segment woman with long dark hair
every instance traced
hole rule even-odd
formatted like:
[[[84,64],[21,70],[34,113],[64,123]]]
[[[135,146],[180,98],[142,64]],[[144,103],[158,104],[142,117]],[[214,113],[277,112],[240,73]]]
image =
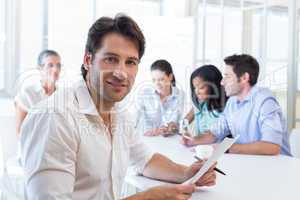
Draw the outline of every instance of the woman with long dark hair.
[[[195,143],[196,137],[205,132],[208,131],[211,125],[216,122],[220,114],[223,110],[227,99],[225,95],[224,89],[221,85],[222,75],[218,68],[213,65],[205,65],[196,69],[191,75],[190,82],[191,96],[193,104],[193,108],[190,111],[185,118],[190,123],[195,119],[195,130],[193,134],[193,140],[189,140],[183,137],[183,143],[187,145],[192,145]]]

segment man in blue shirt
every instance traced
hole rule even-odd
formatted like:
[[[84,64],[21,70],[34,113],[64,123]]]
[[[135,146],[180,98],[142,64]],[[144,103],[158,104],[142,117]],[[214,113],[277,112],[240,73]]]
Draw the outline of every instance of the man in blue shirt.
[[[211,127],[209,132],[200,136],[195,137],[191,140],[184,139],[185,144],[189,145],[206,144],[214,143],[222,140],[227,136],[231,135],[234,137],[240,135],[236,142],[229,150],[230,153],[250,154],[271,155],[275,155],[279,154],[290,155],[290,149],[288,141],[288,135],[286,123],[279,105],[277,101],[269,89],[263,88],[256,86],[259,73],[259,65],[255,58],[249,55],[241,54],[243,55],[233,55],[225,58],[224,61],[226,65],[224,77],[221,82],[225,89],[226,95],[230,97],[222,114],[218,121]]]

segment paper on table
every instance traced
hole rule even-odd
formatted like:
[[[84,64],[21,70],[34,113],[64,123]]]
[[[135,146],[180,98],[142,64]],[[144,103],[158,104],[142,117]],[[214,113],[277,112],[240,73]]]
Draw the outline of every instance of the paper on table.
[[[183,183],[184,184],[194,184],[200,177],[204,175],[213,164],[225,153],[227,149],[229,149],[232,144],[236,141],[239,136],[238,136],[234,138],[225,138],[218,146],[215,150],[210,158],[206,161],[202,167],[194,176]]]

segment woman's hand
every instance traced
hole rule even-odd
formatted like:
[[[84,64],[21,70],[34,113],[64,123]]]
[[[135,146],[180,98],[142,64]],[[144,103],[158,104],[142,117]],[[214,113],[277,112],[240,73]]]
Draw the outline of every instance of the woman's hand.
[[[165,131],[161,134],[166,137],[172,135],[173,135],[178,132],[178,124],[174,122],[171,122],[167,124],[167,126],[162,127],[164,128],[163,131]]]
[[[194,146],[195,145],[195,141],[194,137],[190,136],[192,135],[188,133],[186,133],[182,134],[182,135],[180,143],[188,147]]]
[[[162,127],[153,129],[153,130],[148,131],[143,134],[146,136],[156,136],[165,134],[167,131],[167,127],[163,127],[165,126]]]

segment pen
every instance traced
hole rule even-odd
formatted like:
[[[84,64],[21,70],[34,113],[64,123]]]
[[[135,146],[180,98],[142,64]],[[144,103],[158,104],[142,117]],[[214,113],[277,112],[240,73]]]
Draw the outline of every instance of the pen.
[[[187,139],[191,140],[194,139],[184,134],[177,132],[176,133],[176,134],[181,136]]]
[[[214,169],[217,173],[218,172],[223,175],[226,175],[224,172],[219,169],[215,167]],[[196,156],[193,157],[199,161],[201,161],[203,160]]]

